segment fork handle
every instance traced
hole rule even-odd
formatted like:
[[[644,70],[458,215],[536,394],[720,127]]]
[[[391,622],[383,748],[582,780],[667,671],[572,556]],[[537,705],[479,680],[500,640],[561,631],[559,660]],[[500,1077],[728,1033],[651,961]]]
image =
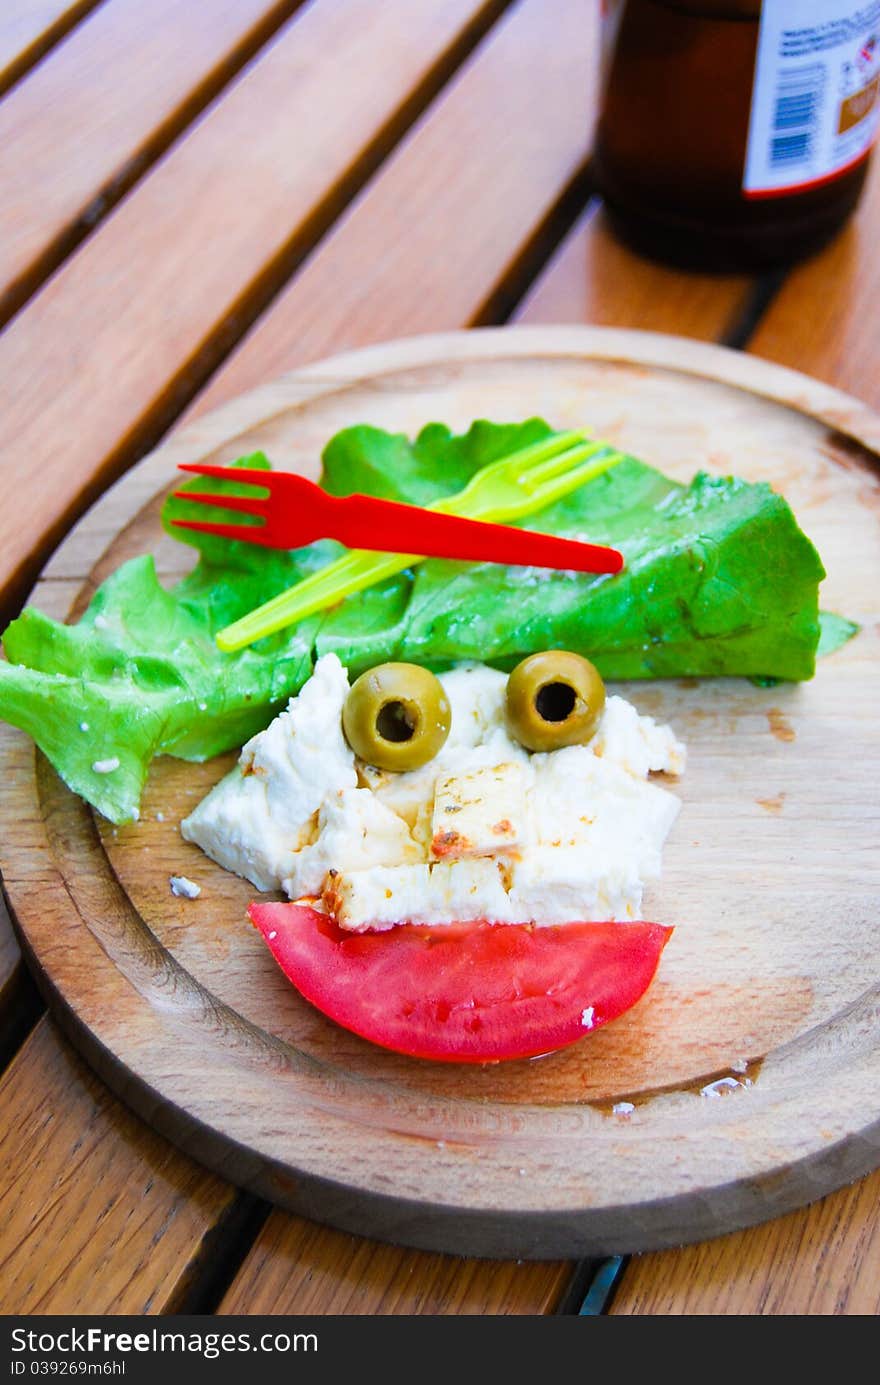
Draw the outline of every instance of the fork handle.
[[[623,568],[623,556],[615,549],[523,529],[456,516],[439,511],[361,495],[330,497],[326,512],[329,536],[351,547],[417,556],[534,566],[593,573],[617,573]]]

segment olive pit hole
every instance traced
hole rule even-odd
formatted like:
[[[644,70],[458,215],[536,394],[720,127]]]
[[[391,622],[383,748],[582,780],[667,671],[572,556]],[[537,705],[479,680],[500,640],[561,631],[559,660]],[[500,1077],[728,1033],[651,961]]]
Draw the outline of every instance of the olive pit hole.
[[[383,704],[376,717],[376,729],[380,737],[387,742],[398,744],[405,743],[411,740],[417,728],[417,718],[412,709],[400,700],[393,700]]]
[[[535,698],[535,708],[541,718],[546,722],[557,723],[564,722],[574,710],[577,698],[575,691],[570,684],[562,682],[551,682],[541,687]]]

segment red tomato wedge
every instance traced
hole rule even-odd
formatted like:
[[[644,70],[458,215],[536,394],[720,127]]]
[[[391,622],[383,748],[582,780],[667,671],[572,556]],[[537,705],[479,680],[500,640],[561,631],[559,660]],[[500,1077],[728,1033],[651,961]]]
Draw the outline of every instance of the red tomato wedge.
[[[547,927],[482,923],[432,927],[402,925],[385,932],[355,934],[342,931],[332,918],[302,904],[253,903],[248,912],[283,971],[304,998],[341,1026],[380,1046],[414,1057],[444,1061],[482,1063],[536,1056],[560,1049],[615,1018],[635,1004],[650,984],[672,929],[652,923],[583,922]]]

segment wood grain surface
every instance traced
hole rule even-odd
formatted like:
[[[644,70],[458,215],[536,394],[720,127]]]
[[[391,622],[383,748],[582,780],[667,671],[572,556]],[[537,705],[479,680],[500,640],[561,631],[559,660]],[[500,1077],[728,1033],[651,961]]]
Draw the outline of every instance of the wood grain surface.
[[[40,279],[110,207],[297,5],[298,0],[213,0],[210,24],[205,24],[202,8],[185,0],[114,0],[100,7],[0,107],[0,184],[4,189],[0,243],[0,319],[9,315]]]
[[[269,965],[252,935],[234,932],[250,889],[196,857],[181,868],[210,887],[187,907],[185,926],[162,883],[182,848],[155,809],[184,811],[211,781],[189,767],[158,766],[142,823],[96,842],[78,804],[41,773],[38,787],[51,841],[30,840],[39,820],[16,804],[4,872],[18,916],[40,960],[83,1024],[128,1069],[161,1088],[169,1104],[152,1117],[169,1130],[186,1106],[185,1137],[211,1162],[224,1133],[239,1141],[237,1177],[282,1202],[358,1230],[436,1247],[538,1255],[676,1241],[771,1215],[877,1162],[871,1086],[877,1080],[860,922],[875,882],[856,845],[874,775],[863,703],[876,655],[871,637],[861,637],[809,686],[761,691],[724,684],[640,686],[637,704],[680,727],[696,753],[682,792],[698,838],[673,844],[654,912],[678,919],[677,948],[645,1007],[590,1042],[539,1066],[513,1064],[478,1075],[409,1064],[341,1035],[292,998],[271,968],[255,989],[254,968]],[[711,348],[628,334],[533,329],[512,334],[426,339],[309,368],[204,420],[142,467],[94,512],[95,533],[106,532],[109,513],[130,518],[125,492],[142,504],[144,488],[189,450],[220,456],[261,444],[280,465],[300,465],[329,433],[355,416],[408,428],[432,415],[464,423],[484,404],[497,416],[543,410],[563,424],[582,420],[678,475],[724,461],[716,436],[737,453],[739,473],[778,481],[827,559],[831,602],[871,621],[871,594],[846,583],[852,546],[877,561],[863,475],[810,412],[877,445],[880,425],[865,409],[808,381]],[[247,1025],[211,1056],[211,1096],[188,1076],[188,1054],[204,1053],[200,992],[240,1013]],[[89,959],[39,942],[52,897],[47,850],[87,926],[76,930]],[[764,1063],[752,1086],[715,1103],[700,1097],[698,1087],[742,1058]],[[267,1130],[259,1120],[271,1067],[277,1096],[279,1040],[297,1104]],[[305,1178],[289,1183],[292,1149],[296,1170],[359,1188],[356,1207]],[[168,985],[187,1002],[175,1023],[174,1072],[160,1034],[168,1020]],[[112,564],[142,541],[154,519],[146,512],[106,558]],[[227,1043],[251,1075],[246,1094],[227,1092]],[[641,1093],[632,1122],[607,1117],[603,1102]],[[812,941],[833,911],[835,950],[819,964]],[[792,852],[809,879],[794,908],[789,901]],[[406,1129],[435,1146],[429,1157],[396,1143]],[[589,1141],[591,1182],[586,1205],[579,1141]],[[821,1125],[816,1124],[813,1083],[821,1078],[826,1094]],[[659,1140],[674,1153],[660,1172],[652,1155]],[[338,1121],[357,1127],[355,1163]],[[131,1013],[131,982],[140,997],[167,995]],[[831,840],[826,787],[836,776]],[[112,1018],[125,993],[130,997],[121,1029]],[[388,1167],[395,1168],[394,1195],[382,1191]],[[473,1160],[491,1128],[491,1153]],[[786,810],[767,809],[771,788]],[[763,863],[759,890],[752,883],[756,859]],[[774,392],[803,413],[772,404]],[[113,966],[130,978],[122,993]],[[552,1173],[540,1150],[553,1149]]]
[[[2,462],[12,476],[17,456],[39,469],[41,485],[22,489],[14,518],[7,508],[0,517],[4,564],[0,601],[18,593],[71,519],[166,422],[241,330],[244,319],[274,290],[397,135],[472,32],[499,8],[496,0],[450,0],[439,9],[433,0],[390,0],[378,8],[367,0],[338,0],[305,9],[58,272],[0,338],[0,400],[10,454]]]
[[[416,1252],[353,1237],[277,1211],[271,1216],[218,1310],[221,1314],[234,1314],[483,1315],[510,1315],[554,1313],[565,1293],[573,1273],[570,1263],[466,1260],[457,1257]]]
[[[185,418],[196,416],[303,363],[339,351],[402,335],[467,326],[480,321],[488,301],[524,259],[584,163],[595,99],[596,7],[572,0],[523,0],[492,32],[324,241],[194,402]]]
[[[862,201],[852,221],[822,253],[790,272],[749,343],[749,351],[801,369],[851,392],[876,407],[880,401],[880,319],[871,308],[880,287],[880,261],[877,254],[877,227],[880,216],[880,159],[875,154]]]
[[[0,1313],[174,1313],[209,1255],[218,1253],[223,1220],[234,1212],[235,1190],[176,1151],[119,1104],[44,1019],[0,1080],[0,1165],[4,1170],[0,1206],[3,1229],[3,1272],[0,1276]]]
[[[615,1315],[877,1315],[880,1311],[880,1279],[875,1271],[880,1259],[880,1218],[876,1215],[880,1193],[880,1175],[874,1174],[855,1186],[841,1190],[806,1209],[747,1231],[670,1253],[634,1257],[609,1310]]]
[[[537,280],[514,315],[516,321],[540,323],[585,323],[669,332],[711,340],[722,340],[741,316],[753,287],[749,276],[686,274],[638,257],[613,237],[600,206],[594,201],[563,244],[544,273]]]
[[[100,0],[4,0],[0,18],[0,96],[33,65]]]

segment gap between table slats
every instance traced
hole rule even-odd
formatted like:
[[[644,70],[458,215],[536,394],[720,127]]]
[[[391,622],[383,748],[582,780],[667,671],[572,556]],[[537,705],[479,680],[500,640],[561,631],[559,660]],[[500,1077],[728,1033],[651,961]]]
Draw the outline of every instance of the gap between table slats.
[[[90,501],[154,442],[391,147],[486,24],[503,8],[502,0],[448,0],[439,10],[433,0],[388,0],[378,9],[368,0],[319,1],[305,9],[116,209],[17,316],[0,339],[0,404],[15,453],[40,473],[41,484],[20,492],[14,514],[0,515],[0,542],[5,559],[0,604],[9,612],[31,584],[49,551]],[[14,475],[14,457],[4,463]]]
[[[6,92],[91,10],[102,0],[4,0],[3,11],[0,15],[0,97]]]

